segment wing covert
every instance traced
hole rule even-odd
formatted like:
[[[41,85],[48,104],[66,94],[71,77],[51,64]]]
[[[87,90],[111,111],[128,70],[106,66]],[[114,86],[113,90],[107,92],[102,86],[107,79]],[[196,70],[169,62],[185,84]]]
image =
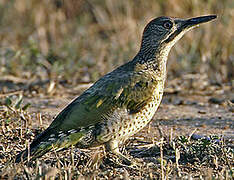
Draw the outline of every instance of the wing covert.
[[[118,108],[126,108],[130,114],[136,113],[140,111],[151,99],[152,93],[157,83],[153,78],[148,78],[149,74],[145,74],[139,73],[134,75],[130,74],[123,74],[119,75],[119,78],[108,76],[110,77],[102,78],[98,81],[70,104],[60,113],[52,123],[50,127],[53,128],[60,127],[58,128],[62,130],[66,130],[94,125],[97,123],[103,122],[105,118],[111,116],[114,111]]]

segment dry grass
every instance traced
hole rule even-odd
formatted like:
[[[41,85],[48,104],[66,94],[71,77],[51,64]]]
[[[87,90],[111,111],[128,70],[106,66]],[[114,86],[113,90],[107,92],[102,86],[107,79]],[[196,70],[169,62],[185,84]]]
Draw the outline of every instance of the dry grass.
[[[219,18],[214,22],[204,25],[200,28],[188,33],[171,51],[168,64],[169,87],[175,92],[184,92],[185,89],[193,93],[195,89],[201,91],[203,96],[207,96],[213,93],[219,86],[216,96],[233,91],[234,48],[233,33],[234,8],[232,0],[206,0],[202,1],[194,0],[127,1],[123,0],[114,1],[108,0],[83,1],[79,0],[43,0],[39,1],[35,0],[14,1],[0,0],[0,138],[0,178],[19,179],[73,179],[105,179],[112,178],[121,179],[146,178],[150,179],[165,178],[182,178],[231,179],[233,175],[233,148],[221,137],[201,137],[193,139],[192,136],[179,136],[161,137],[161,141],[146,137],[142,139],[140,134],[133,138],[127,143],[126,148],[132,157],[141,162],[142,168],[138,169],[111,166],[108,155],[104,154],[102,148],[95,150],[79,150],[74,148],[58,153],[52,152],[30,165],[16,164],[10,162],[18,152],[23,149],[51,122],[52,117],[39,111],[33,112],[27,109],[29,105],[22,103],[23,95],[29,98],[34,97],[39,98],[45,95],[48,99],[58,95],[65,98],[68,93],[72,96],[80,92],[80,89],[76,89],[77,84],[81,84],[93,82],[103,75],[119,65],[133,58],[139,48],[141,35],[144,27],[149,20],[155,17],[165,15],[176,17],[189,17],[207,14],[217,14]],[[186,79],[179,79],[184,73],[191,73]],[[179,89],[178,78],[185,88]]]

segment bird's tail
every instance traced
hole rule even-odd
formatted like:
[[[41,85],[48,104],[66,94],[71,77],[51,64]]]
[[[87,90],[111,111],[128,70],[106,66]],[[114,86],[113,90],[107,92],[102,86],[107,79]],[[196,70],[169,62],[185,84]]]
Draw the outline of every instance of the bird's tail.
[[[18,154],[15,159],[15,163],[24,162],[29,159],[29,161],[32,161],[42,156],[46,153],[52,149],[54,149],[56,151],[66,148],[70,147],[69,146],[77,144],[84,135],[84,133],[82,132],[76,132],[67,134],[60,132],[60,134],[55,134],[53,130],[48,128],[43,132],[31,143],[30,147],[23,151]]]

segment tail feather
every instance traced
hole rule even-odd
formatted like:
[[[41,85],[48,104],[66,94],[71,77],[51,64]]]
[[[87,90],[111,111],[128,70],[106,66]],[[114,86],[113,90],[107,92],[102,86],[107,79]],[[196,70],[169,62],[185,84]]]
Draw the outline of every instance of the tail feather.
[[[21,152],[16,156],[15,161],[17,163],[26,161],[28,158],[28,156],[30,160],[33,160],[37,158],[42,156],[50,150],[52,148],[47,147],[41,148],[41,142],[48,142],[48,140],[51,134],[53,134],[53,130],[48,128],[36,137],[34,141],[30,144],[30,147]],[[47,146],[49,145],[48,143]]]
[[[70,131],[66,132],[69,134],[60,133],[60,134],[54,132],[57,132],[53,130],[48,128],[37,137],[31,144],[29,150],[27,149],[21,152],[16,156],[15,161],[17,163],[26,161],[29,156],[29,160],[32,161],[42,156],[53,148],[56,151],[66,148],[70,147],[69,146],[77,144],[83,138],[85,133],[81,131]]]
[[[29,160],[32,161],[42,156],[46,153],[50,151],[52,147],[51,145],[51,148],[49,147],[45,149],[36,149],[35,151],[30,149],[30,154],[27,148],[26,150],[25,150],[21,152],[17,155],[15,159],[15,163],[25,162],[28,158],[29,156]]]

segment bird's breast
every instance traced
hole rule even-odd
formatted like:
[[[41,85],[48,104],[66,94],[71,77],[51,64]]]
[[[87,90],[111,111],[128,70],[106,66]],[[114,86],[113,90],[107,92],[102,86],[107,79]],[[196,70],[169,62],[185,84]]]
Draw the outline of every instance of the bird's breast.
[[[116,139],[120,141],[124,141],[142,129],[149,123],[156,111],[161,101],[163,93],[163,83],[159,83],[155,89],[154,90],[152,94],[151,100],[138,112],[133,114],[129,114],[129,111],[126,109],[118,109],[113,113],[112,117],[108,118],[107,122],[106,123],[103,127],[103,131],[99,137],[99,141],[104,142],[106,142],[112,139]]]
[[[145,127],[151,120],[158,108],[158,107],[160,104],[163,94],[163,85],[161,86],[157,86],[157,87],[154,91],[152,95],[151,101],[148,102],[141,110],[141,111],[133,115],[132,119],[133,119],[130,123],[136,124],[135,125],[135,127],[133,129],[132,127],[133,131],[130,135],[132,135],[134,134]]]

